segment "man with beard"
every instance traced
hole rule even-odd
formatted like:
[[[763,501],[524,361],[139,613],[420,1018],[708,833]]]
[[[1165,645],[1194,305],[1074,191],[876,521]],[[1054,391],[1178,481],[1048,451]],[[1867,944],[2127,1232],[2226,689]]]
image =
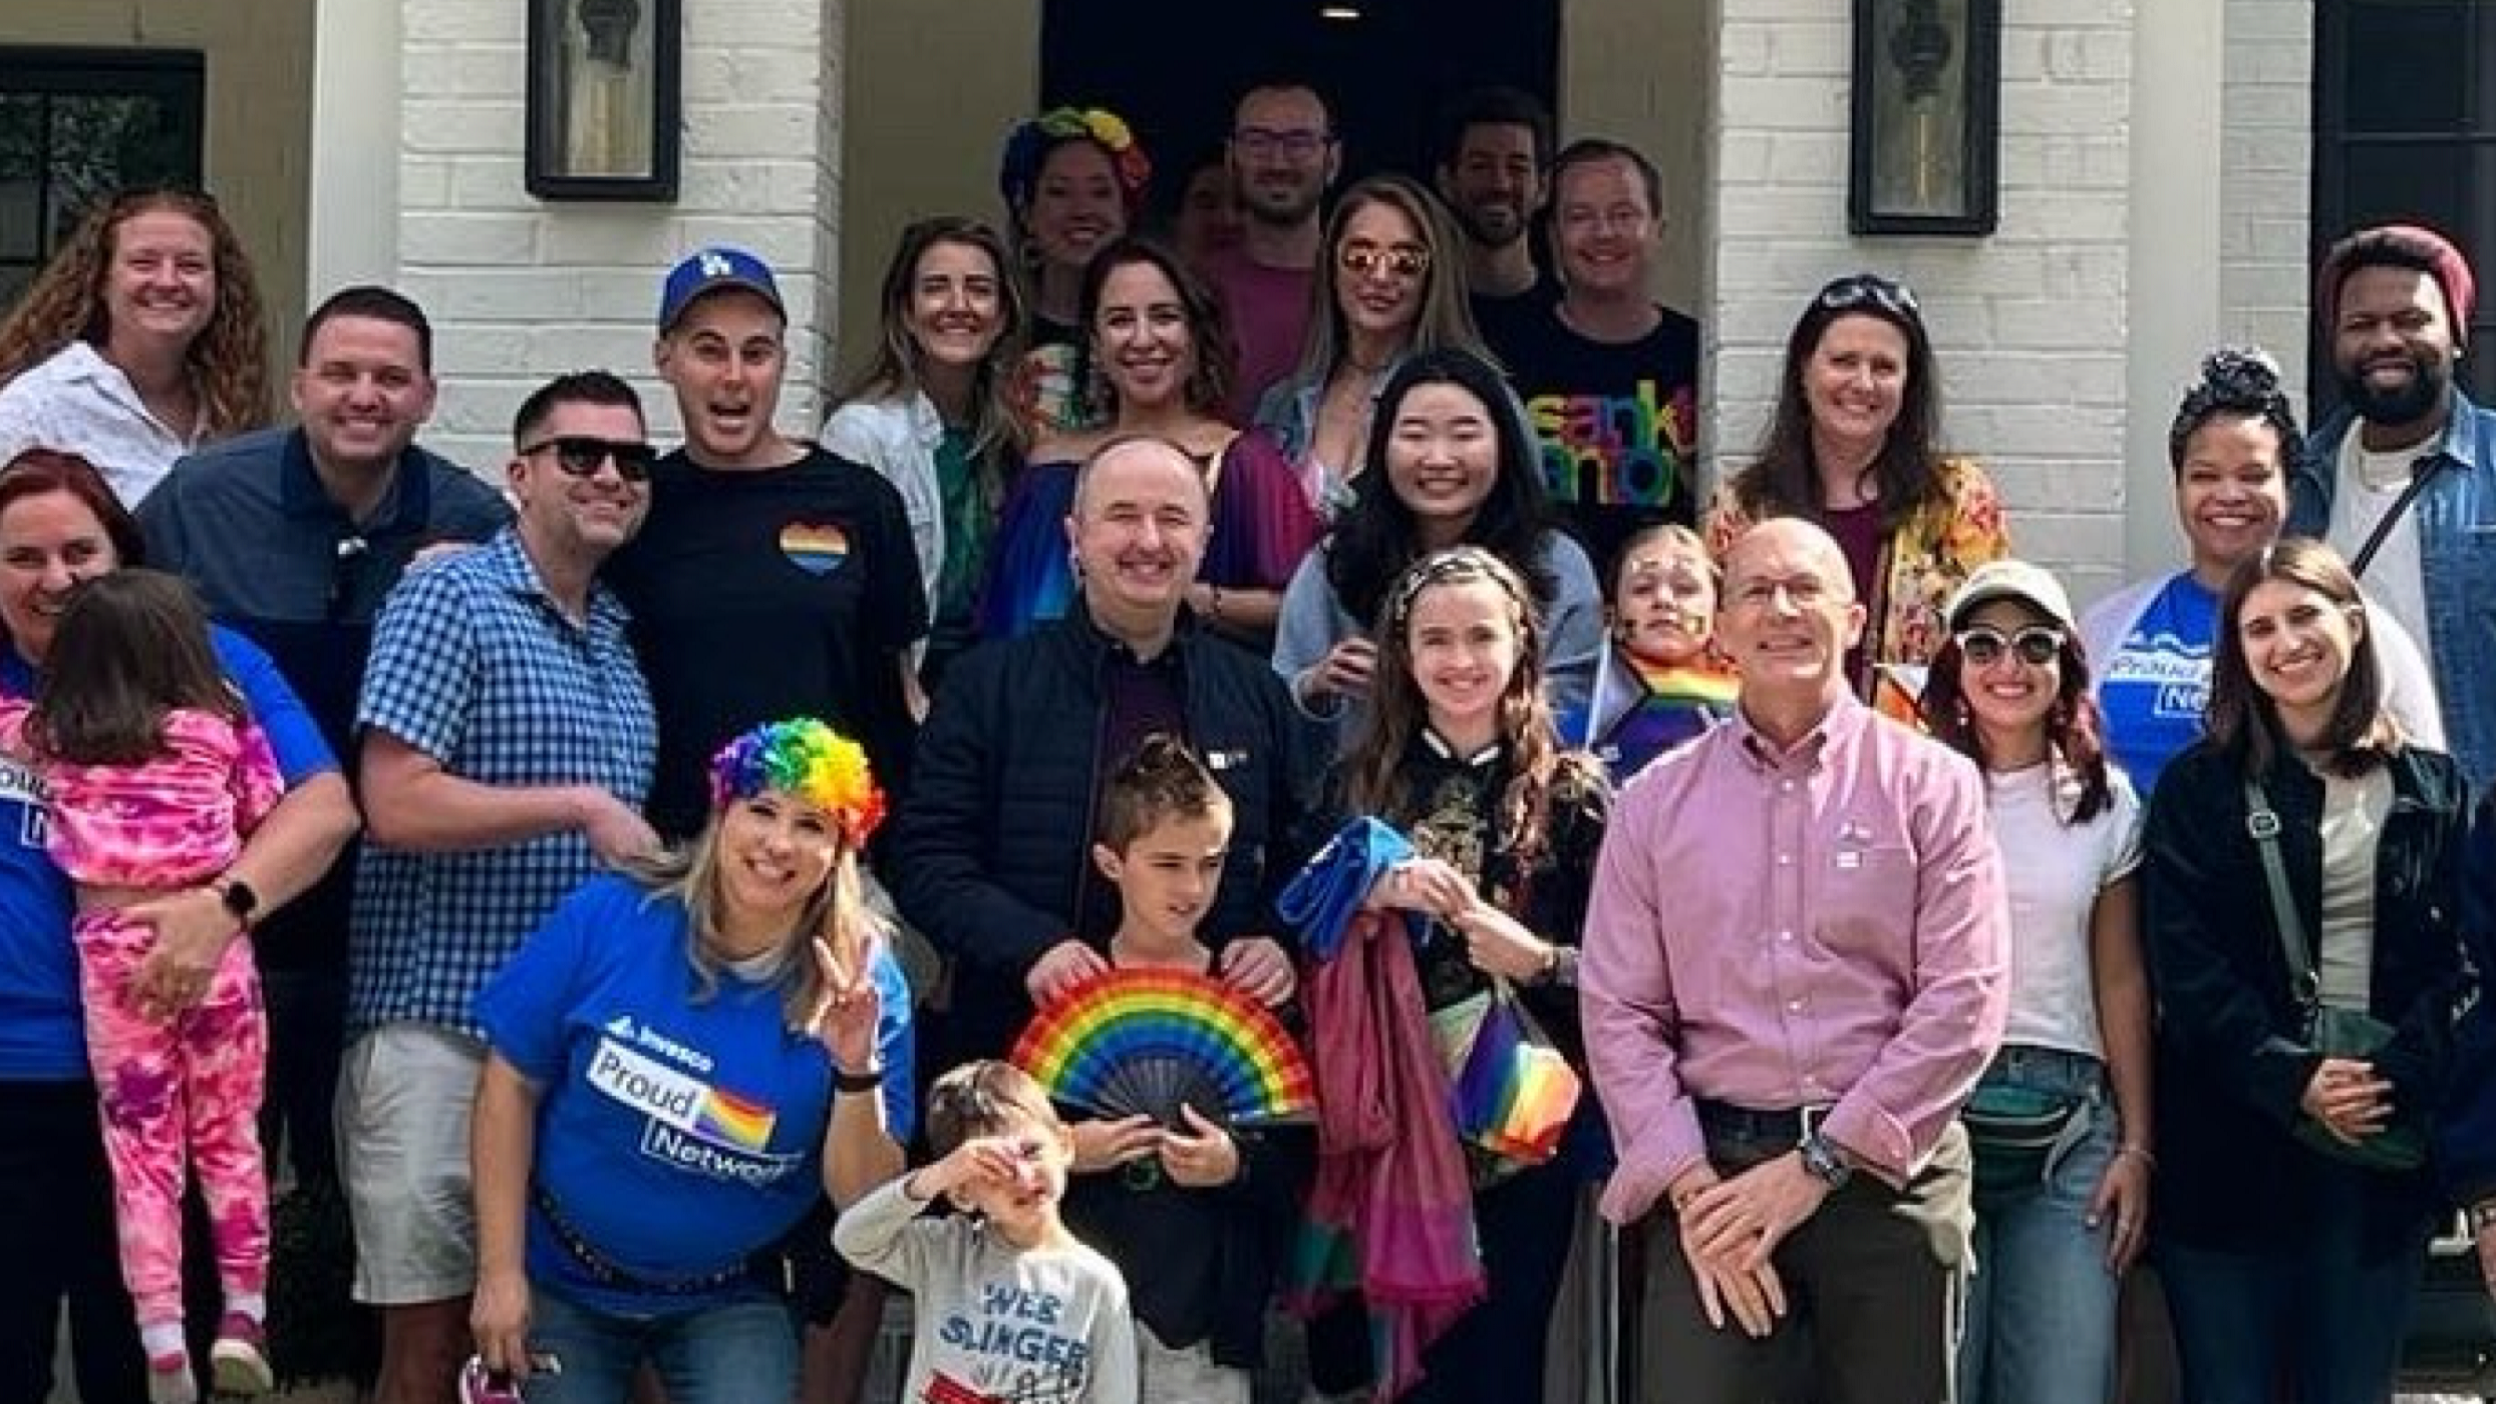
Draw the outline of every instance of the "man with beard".
[[[1290,376],[1300,354],[1308,320],[1314,267],[1321,245],[1320,205],[1341,167],[1340,145],[1324,100],[1304,83],[1278,83],[1252,87],[1238,102],[1228,143],[1228,163],[1244,218],[1239,244],[1210,260],[1205,271],[1224,302],[1239,354],[1228,410],[1234,423],[1248,424],[1264,391]]]
[[[1472,313],[1486,344],[1509,365],[1523,326],[1539,318],[1560,295],[1559,285],[1537,264],[1528,234],[1542,204],[1554,141],[1552,117],[1536,98],[1513,87],[1489,87],[1470,91],[1453,106],[1443,127],[1436,187],[1466,237],[1466,270]]]
[[[1548,225],[1563,292],[1558,301],[1539,310],[1497,348],[1528,411],[1551,500],[1607,579],[1619,547],[1637,530],[1663,521],[1689,525],[1695,521],[1696,396],[1700,334],[1697,321],[1652,299],[1648,285],[1665,218],[1660,172],[1643,154],[1618,142],[1589,137],[1569,144],[1551,164]]]
[[[2387,225],[2354,232],[2327,252],[2317,279],[2316,313],[2326,333],[2341,407],[2318,428],[2294,476],[2291,533],[2322,536],[2349,559],[2375,602],[2393,615],[2425,649],[2454,753],[2476,785],[2496,777],[2496,700],[2487,690],[2496,673],[2496,413],[2473,404],[2454,384],[2453,367],[2463,352],[2475,296],[2475,276],[2452,242],[2421,226]]]

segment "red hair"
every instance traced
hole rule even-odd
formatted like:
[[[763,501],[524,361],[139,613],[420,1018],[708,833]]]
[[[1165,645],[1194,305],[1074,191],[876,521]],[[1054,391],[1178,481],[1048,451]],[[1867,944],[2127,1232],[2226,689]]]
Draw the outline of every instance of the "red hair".
[[[54,493],[68,494],[94,514],[115,550],[117,568],[145,565],[144,536],[136,521],[92,464],[77,455],[46,449],[26,449],[0,469],[0,516],[18,502]]]

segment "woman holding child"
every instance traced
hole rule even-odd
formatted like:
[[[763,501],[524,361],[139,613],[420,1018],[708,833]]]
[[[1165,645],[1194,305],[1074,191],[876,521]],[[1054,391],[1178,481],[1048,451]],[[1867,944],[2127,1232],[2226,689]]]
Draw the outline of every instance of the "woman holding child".
[[[897,1171],[913,1114],[908,992],[861,899],[858,858],[885,805],[860,746],[810,718],[764,724],[732,740],[711,762],[711,817],[689,846],[626,873],[596,877],[568,898],[476,1000],[490,1050],[473,1117],[480,1276],[471,1315],[483,1368],[525,1377],[538,1349],[562,1365],[529,1385],[535,1404],[620,1404],[645,1360],[678,1404],[789,1398],[797,1379],[798,1337],[770,1252],[824,1192],[845,1204]]]

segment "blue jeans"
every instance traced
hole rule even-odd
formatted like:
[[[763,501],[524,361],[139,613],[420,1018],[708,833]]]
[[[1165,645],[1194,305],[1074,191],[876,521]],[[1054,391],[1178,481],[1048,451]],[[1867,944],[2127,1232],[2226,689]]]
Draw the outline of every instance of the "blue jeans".
[[[2114,1156],[2119,1128],[2100,1062],[2084,1055],[2024,1046],[2005,1047],[1983,1080],[2082,1097],[2084,1125],[2035,1187],[1976,1201],[1975,1263],[1958,1363],[1960,1404],[2105,1404],[2113,1380],[2119,1279],[2105,1267],[2112,1222],[2092,1229],[2086,1222],[2089,1204]]]
[[[2239,1253],[2168,1243],[2158,1248],[2158,1267],[2169,1301],[2187,1395],[2196,1404],[2265,1404],[2279,1396],[2271,1382],[2284,1377],[2299,1404],[2379,1404],[2390,1392],[2421,1275],[2433,1222],[2422,1218],[2413,1241],[2376,1261],[2365,1261],[2359,1247],[2368,1171],[2334,1164],[2315,1212],[2305,1230],[2265,1252]]]
[[[664,1385],[669,1404],[788,1404],[794,1395],[800,1353],[795,1318],[786,1303],[759,1297],[644,1318],[615,1315],[587,1308],[545,1287],[533,1287],[531,1347],[555,1354],[561,1365],[560,1376],[533,1376],[526,1391],[530,1404],[626,1404],[636,1368],[647,1359]]]

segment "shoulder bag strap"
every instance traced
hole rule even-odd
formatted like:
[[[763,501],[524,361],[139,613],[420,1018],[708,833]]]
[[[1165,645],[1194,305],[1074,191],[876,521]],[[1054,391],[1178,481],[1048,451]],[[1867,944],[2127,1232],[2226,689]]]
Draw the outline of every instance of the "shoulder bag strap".
[[[2367,568],[2389,534],[2407,514],[2419,496],[2440,470],[2443,460],[2441,455],[2429,453],[2413,461],[2410,480],[2391,506],[2376,524],[2349,563],[2352,576],[2362,579]],[[2351,433],[2358,431],[2352,426]]]
[[[2268,893],[2290,975],[2292,994],[2301,1008],[2311,1008],[2319,998],[2319,986],[2314,957],[2286,873],[2279,842],[2281,823],[2259,781],[2249,778],[2243,784],[2248,806],[2247,831],[2255,842],[2263,865]]]

